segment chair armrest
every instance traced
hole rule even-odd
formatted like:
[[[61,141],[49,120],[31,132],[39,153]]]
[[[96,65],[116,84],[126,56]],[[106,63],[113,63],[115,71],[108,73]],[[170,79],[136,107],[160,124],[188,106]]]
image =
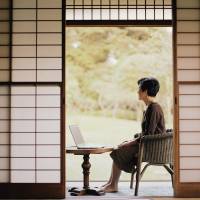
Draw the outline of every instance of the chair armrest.
[[[134,136],[134,138],[138,138],[141,137],[142,133],[136,133]]]
[[[166,129],[166,133],[173,133],[173,129]]]
[[[169,138],[172,138],[173,136],[174,135],[170,132],[168,133],[161,134],[149,135],[145,135],[141,137],[141,141],[158,140],[161,140]]]

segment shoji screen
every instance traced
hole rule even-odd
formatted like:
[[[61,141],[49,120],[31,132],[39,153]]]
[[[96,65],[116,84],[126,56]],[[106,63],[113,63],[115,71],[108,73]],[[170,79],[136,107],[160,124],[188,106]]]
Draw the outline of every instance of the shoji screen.
[[[10,25],[9,21],[11,17],[10,10],[9,11],[10,4],[11,4],[9,0],[3,0],[0,4],[0,80],[1,82],[5,82],[10,80],[10,74],[9,70],[10,68],[9,64],[10,50]]]
[[[11,17],[11,13],[10,9],[11,5],[11,1],[7,0],[4,0],[0,1],[0,185],[4,183],[9,183],[10,181],[10,146],[10,107],[10,88],[8,84],[7,84],[10,80],[10,64],[11,50],[10,46],[11,42],[11,26],[10,21]]]
[[[0,131],[0,186],[2,182],[3,183],[8,183],[10,180],[9,169],[10,171],[10,160],[9,158],[10,154],[10,150],[9,146],[10,142],[9,143],[10,138],[10,134],[9,132],[10,128],[9,117],[9,88],[10,87],[1,85],[0,88]]]
[[[78,21],[86,22],[95,24],[98,20],[100,24],[103,20],[102,24],[106,24],[110,20],[114,22],[120,20],[125,22],[133,20],[140,21],[138,24],[142,21],[153,21],[158,20],[157,24],[169,20],[169,24],[171,24],[172,14],[172,9],[171,0],[66,0],[66,24],[78,24]]]
[[[0,37],[1,43],[0,51],[1,61],[0,70],[2,71],[0,78],[2,85],[0,89],[0,167],[0,197],[25,198],[63,198],[65,195],[65,161],[64,118],[64,73],[65,43],[64,39],[65,35],[65,0],[14,0],[10,1],[10,9],[4,9],[9,5],[9,1],[1,0],[0,5],[3,11],[0,15],[3,19],[0,23],[4,23],[0,28],[1,33],[3,37]]]
[[[177,8],[175,9],[176,15],[176,42],[175,46],[176,50],[177,79],[178,83],[177,87],[178,97],[178,112],[179,120],[176,122],[179,123],[179,136],[178,134],[179,141],[177,141],[179,147],[177,151],[178,158],[177,163],[177,183],[176,196],[186,196],[191,197],[200,196],[200,0],[177,0],[176,3]]]

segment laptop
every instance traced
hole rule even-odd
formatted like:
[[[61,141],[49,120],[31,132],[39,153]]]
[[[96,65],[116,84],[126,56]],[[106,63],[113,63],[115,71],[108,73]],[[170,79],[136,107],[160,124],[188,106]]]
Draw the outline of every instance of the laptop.
[[[106,146],[101,144],[86,143],[78,126],[76,125],[70,125],[69,128],[72,135],[75,143],[78,149],[79,148],[83,148],[87,149],[96,148],[102,148]]]

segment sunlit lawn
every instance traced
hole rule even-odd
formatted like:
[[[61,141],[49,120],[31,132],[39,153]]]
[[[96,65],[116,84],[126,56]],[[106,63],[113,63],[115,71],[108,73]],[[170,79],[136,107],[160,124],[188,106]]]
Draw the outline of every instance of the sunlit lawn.
[[[140,132],[141,128],[140,127],[140,122],[129,120],[120,119],[104,117],[99,117],[84,115],[69,115],[67,121],[67,135],[66,140],[67,146],[75,145],[73,139],[69,131],[68,126],[70,124],[78,124],[83,134],[86,141],[91,143],[98,143],[108,145],[115,146],[125,140],[133,139],[134,134]],[[112,161],[108,153],[97,155],[90,155],[90,161],[92,165],[91,169],[90,178],[92,180],[101,180],[105,181],[109,178]],[[66,173],[67,171],[66,177],[68,181],[73,180],[82,180],[82,171],[81,167],[82,161],[82,156],[78,156],[67,154],[66,161]],[[144,175],[143,180],[170,180],[170,175],[161,167],[155,167],[151,166],[153,167],[149,167]],[[121,180],[130,180],[130,174],[126,173],[122,173]],[[167,128],[171,128],[172,126],[167,125]]]

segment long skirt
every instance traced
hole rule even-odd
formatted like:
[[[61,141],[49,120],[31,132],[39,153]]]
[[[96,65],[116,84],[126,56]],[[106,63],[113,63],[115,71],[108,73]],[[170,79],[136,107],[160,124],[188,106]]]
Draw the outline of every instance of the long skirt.
[[[137,158],[139,149],[139,145],[140,144],[136,143],[135,144],[128,146],[123,147],[123,146],[113,150],[110,154],[110,155],[114,162],[117,166],[117,167],[123,171],[130,173],[132,172],[134,165],[138,164],[137,163]]]

